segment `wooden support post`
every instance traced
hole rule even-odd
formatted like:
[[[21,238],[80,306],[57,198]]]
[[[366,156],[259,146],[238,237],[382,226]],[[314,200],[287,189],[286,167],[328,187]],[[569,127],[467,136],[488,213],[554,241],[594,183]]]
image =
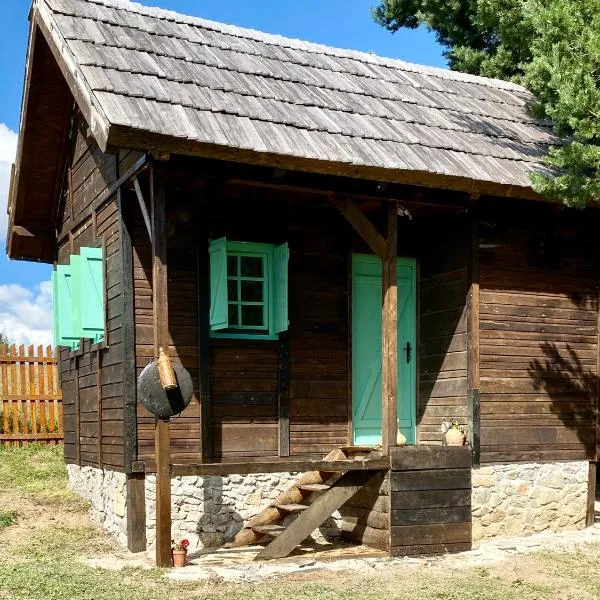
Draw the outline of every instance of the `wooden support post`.
[[[586,526],[590,527],[594,525],[596,521],[595,516],[596,489],[597,481],[596,482],[597,474],[597,466],[596,462],[589,462],[588,487],[587,505],[586,518]]]
[[[384,455],[388,455],[390,448],[396,444],[397,430],[397,386],[398,361],[397,324],[398,320],[397,299],[397,226],[398,218],[396,201],[391,201],[388,205],[388,226],[386,252],[383,262],[383,275],[382,280],[383,286],[382,327],[382,445]]]
[[[160,175],[152,170],[151,175],[152,234],[153,268],[153,318],[154,340],[154,358],[158,359],[160,347],[169,348],[168,313],[168,284],[166,214],[164,183]],[[155,452],[157,465],[156,486],[156,566],[161,567],[171,567],[171,500],[170,477],[170,424],[168,420],[157,419],[155,429]]]
[[[127,474],[127,482],[126,486],[127,496],[127,545],[130,552],[136,553],[145,551],[147,546],[146,531],[145,504],[145,474],[135,473]]]
[[[479,262],[479,237],[478,220],[476,216],[472,216],[470,223],[470,239],[468,255],[469,286],[467,298],[467,363],[467,388],[469,408],[469,430],[468,434],[473,454],[473,464],[477,467],[480,463],[480,359],[479,345],[480,321],[479,317],[480,307]]]
[[[279,457],[290,457],[290,429],[289,406],[289,382],[290,376],[289,371],[290,367],[289,344],[289,337],[285,331],[280,336],[278,352],[278,398],[279,420]]]

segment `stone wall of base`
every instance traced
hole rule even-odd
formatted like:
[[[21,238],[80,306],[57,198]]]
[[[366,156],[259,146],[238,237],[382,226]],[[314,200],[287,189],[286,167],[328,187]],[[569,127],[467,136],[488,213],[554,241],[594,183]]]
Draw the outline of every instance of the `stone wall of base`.
[[[172,535],[173,539],[188,538],[192,550],[204,547],[216,547],[231,540],[242,527],[244,522],[268,506],[276,497],[296,480],[298,473],[268,473],[261,474],[195,477],[191,476],[173,478],[171,483],[172,503]],[[149,474],[146,478],[146,510],[147,540],[149,548],[154,545],[156,532],[155,511],[156,477]],[[312,534],[315,539],[339,536],[340,530],[334,518],[330,520]]]
[[[486,466],[473,470],[472,486],[473,540],[510,535],[526,535],[548,530],[553,531],[561,529],[580,529],[585,527],[586,519],[589,463],[585,461],[571,462],[498,464]]]
[[[505,535],[526,535],[548,530],[585,528],[587,504],[589,465],[587,461],[547,463],[521,463],[484,466],[472,472],[472,507],[473,541]],[[204,547],[215,547],[230,540],[248,519],[266,507],[297,478],[295,473],[264,474],[194,477],[177,477],[172,480],[172,532],[174,538],[189,538],[192,550]],[[91,519],[114,534],[124,546],[127,542],[126,478],[124,474],[92,467],[67,466],[71,489],[91,502]],[[155,538],[155,476],[148,475],[145,484],[148,547],[154,546]],[[340,534],[341,516],[337,514],[312,535],[316,538],[335,537]]]
[[[103,526],[107,530],[118,538],[119,542],[126,546],[127,542],[126,497],[126,478],[125,474],[109,470],[86,466],[81,467],[70,463],[67,467],[70,486],[72,490],[91,503],[90,516],[93,522]]]

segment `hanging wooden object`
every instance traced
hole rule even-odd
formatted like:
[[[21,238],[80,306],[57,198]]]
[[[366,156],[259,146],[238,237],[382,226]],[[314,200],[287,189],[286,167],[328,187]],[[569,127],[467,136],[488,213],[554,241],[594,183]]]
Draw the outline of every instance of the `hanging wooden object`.
[[[159,347],[159,356],[157,362],[161,384],[164,390],[172,390],[177,388],[178,386],[176,375],[171,361],[164,349],[165,348]]]

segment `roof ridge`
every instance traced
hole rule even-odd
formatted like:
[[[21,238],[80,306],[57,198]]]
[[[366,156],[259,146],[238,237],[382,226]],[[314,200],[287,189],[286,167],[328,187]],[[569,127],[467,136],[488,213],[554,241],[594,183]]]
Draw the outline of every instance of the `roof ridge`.
[[[153,7],[129,0],[78,0],[85,3],[99,5],[187,25],[198,26],[234,36],[247,38],[267,44],[298,49],[317,54],[329,55],[357,60],[365,63],[385,66],[403,71],[416,73],[443,79],[464,82],[489,88],[515,92],[532,95],[527,89],[518,84],[499,79],[489,78],[438,67],[428,66],[357,50],[340,48],[264,32],[250,28],[242,27],[184,14],[158,7]]]

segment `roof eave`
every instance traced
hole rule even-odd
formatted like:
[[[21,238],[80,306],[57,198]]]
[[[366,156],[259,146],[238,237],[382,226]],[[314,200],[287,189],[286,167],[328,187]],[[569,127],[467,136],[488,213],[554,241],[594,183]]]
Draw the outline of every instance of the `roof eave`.
[[[457,176],[440,174],[427,171],[395,169],[321,160],[273,153],[264,153],[253,150],[200,142],[158,134],[121,125],[113,125],[109,127],[108,146],[141,150],[156,153],[163,152],[243,163],[320,174],[365,179],[377,181],[451,190],[479,196],[487,195],[527,200],[550,201],[535,192],[531,187],[498,183]]]

